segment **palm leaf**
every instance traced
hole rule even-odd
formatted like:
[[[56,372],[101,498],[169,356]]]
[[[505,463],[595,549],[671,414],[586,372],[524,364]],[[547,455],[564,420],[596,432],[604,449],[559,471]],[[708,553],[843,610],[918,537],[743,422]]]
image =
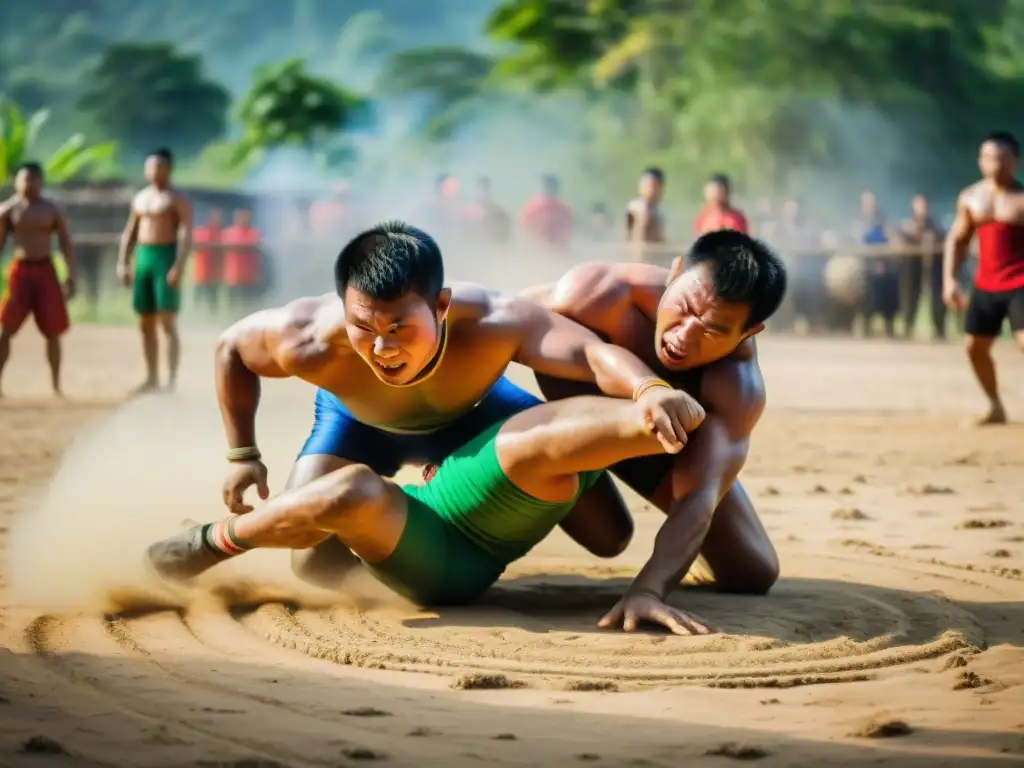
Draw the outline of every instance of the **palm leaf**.
[[[3,100],[3,138],[5,145],[6,164],[9,172],[25,161],[25,146],[26,124],[23,113],[13,101]]]
[[[88,169],[95,171],[101,170],[111,167],[118,148],[117,142],[107,142],[82,148],[77,152],[70,156],[57,170],[55,181],[62,182],[74,178],[84,170]]]
[[[85,138],[83,134],[77,133],[68,138],[46,161],[45,166],[46,176],[57,182],[62,178],[64,169],[71,160],[85,145]]]

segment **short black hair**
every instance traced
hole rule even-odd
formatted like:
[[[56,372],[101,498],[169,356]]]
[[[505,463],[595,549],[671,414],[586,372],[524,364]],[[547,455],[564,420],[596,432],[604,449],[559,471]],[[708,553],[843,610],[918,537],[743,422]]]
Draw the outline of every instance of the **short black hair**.
[[[729,177],[723,173],[716,173],[711,176],[709,180],[710,182],[721,186],[727,190],[731,189],[731,185]]]
[[[384,222],[355,236],[341,251],[335,263],[335,283],[339,296],[344,296],[346,289],[351,287],[379,301],[393,301],[410,292],[414,292],[431,302],[437,298],[444,284],[444,271],[441,251],[434,238],[423,231],[401,221],[394,220]]]
[[[1007,131],[992,131],[986,136],[984,142],[992,142],[1000,145],[1011,151],[1015,158],[1020,156],[1020,146],[1018,141],[1014,135]]]
[[[148,153],[147,157],[155,157],[164,160],[169,166],[173,167],[173,155],[170,149],[163,147],[159,147]]]
[[[541,184],[542,188],[546,193],[553,194],[557,193],[559,186],[559,179],[553,174],[544,174],[541,178]]]
[[[703,235],[696,240],[687,254],[685,261],[687,268],[704,265],[708,268],[715,294],[724,301],[748,305],[750,310],[746,328],[751,328],[767,320],[780,306],[787,288],[787,271],[781,259],[764,243],[738,231],[730,230],[718,230]]]
[[[20,165],[18,169],[18,172],[24,171],[31,176],[43,179],[44,173],[41,163],[34,162],[26,162]]]
[[[651,166],[644,169],[642,176],[650,176],[654,178],[660,183],[664,183],[664,173],[662,169],[654,166]]]

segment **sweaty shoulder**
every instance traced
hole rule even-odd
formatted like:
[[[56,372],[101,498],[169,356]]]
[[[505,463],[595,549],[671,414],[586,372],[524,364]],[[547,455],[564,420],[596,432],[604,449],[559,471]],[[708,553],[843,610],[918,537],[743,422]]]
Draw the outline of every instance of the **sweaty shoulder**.
[[[749,435],[760,418],[766,405],[766,390],[757,355],[756,342],[751,338],[742,343],[732,355],[708,366],[704,372],[701,384],[701,403],[711,412],[723,417],[736,437]]]

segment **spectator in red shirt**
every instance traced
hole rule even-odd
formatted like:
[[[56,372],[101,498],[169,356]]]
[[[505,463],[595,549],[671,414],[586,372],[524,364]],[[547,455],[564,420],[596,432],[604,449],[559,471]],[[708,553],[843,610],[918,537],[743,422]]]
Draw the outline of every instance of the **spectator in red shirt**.
[[[749,230],[748,221],[742,212],[732,207],[730,202],[731,194],[731,188],[729,178],[723,174],[716,174],[706,184],[704,194],[705,202],[696,219],[694,227],[695,235],[699,236],[708,232],[725,229],[735,230],[747,234]]]
[[[193,229],[192,240],[195,247],[192,259],[191,276],[195,287],[194,294],[196,305],[202,306],[212,314],[218,310],[222,269],[221,271],[222,255],[218,248],[203,247],[219,244],[222,232],[222,215],[220,209],[214,209],[209,212],[204,225]]]
[[[558,248],[566,248],[569,244],[573,225],[571,209],[558,198],[559,182],[555,176],[548,174],[541,179],[541,191],[527,201],[520,213],[520,226],[529,238],[533,241]]]
[[[221,233],[221,242],[225,246],[223,280],[228,289],[229,300],[234,306],[251,304],[258,296],[262,288],[260,246],[261,238],[260,231],[251,225],[251,213],[245,209],[235,209],[233,216],[233,224]]]

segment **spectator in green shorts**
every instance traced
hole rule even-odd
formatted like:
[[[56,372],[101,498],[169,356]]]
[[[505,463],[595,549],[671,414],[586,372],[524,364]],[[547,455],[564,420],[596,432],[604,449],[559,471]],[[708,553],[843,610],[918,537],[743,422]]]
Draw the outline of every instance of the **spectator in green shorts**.
[[[133,198],[129,215],[121,241],[117,267],[118,278],[132,289],[132,306],[139,318],[147,375],[138,392],[153,391],[159,387],[157,327],[161,327],[167,340],[168,388],[173,388],[176,382],[180,356],[180,344],[176,322],[180,304],[180,285],[185,259],[191,248],[193,215],[189,200],[170,186],[173,158],[169,149],[159,149],[147,155],[144,170],[148,185]]]

